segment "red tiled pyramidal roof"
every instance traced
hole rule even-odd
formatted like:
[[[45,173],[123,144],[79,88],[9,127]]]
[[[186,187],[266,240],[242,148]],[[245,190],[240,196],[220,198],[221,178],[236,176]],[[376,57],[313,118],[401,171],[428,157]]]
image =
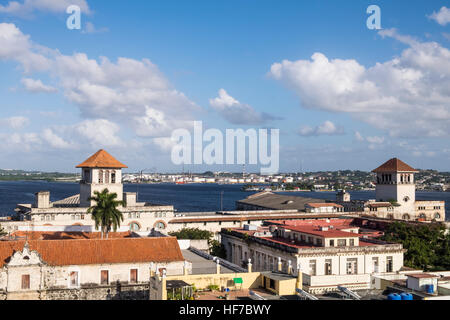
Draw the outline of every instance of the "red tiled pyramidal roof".
[[[29,240],[28,244],[31,251],[37,251],[43,261],[49,265],[54,266],[85,265],[122,263],[167,262],[184,261],[179,245],[175,237],[163,237],[159,238],[137,238],[77,240]],[[0,241],[0,267],[2,267],[16,251],[22,251],[26,242],[24,241]]]
[[[78,168],[128,168],[127,166],[120,162],[103,149],[101,149],[82,163],[75,167]]]
[[[418,171],[399,159],[395,158],[389,160],[382,165],[376,169],[371,172],[377,173],[392,172],[418,172]]]

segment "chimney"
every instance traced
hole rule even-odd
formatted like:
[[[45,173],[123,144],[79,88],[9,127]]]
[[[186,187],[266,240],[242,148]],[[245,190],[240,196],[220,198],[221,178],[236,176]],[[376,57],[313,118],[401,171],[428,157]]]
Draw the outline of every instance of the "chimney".
[[[186,261],[184,261],[183,272],[184,270],[184,275],[187,276],[188,274],[188,262]]]
[[[132,207],[136,206],[136,197],[137,199],[136,193],[126,192],[127,193],[123,193],[123,199],[124,199],[126,203],[126,207]]]
[[[288,273],[289,275],[292,274],[292,264],[290,259],[288,262]]]
[[[35,204],[36,208],[43,209],[51,208],[50,207],[50,192],[48,191],[42,191],[35,194],[36,198],[36,202]]]
[[[282,266],[281,257],[278,257],[278,271],[281,272],[282,272]]]
[[[247,264],[248,269],[248,273],[251,273],[252,271],[252,266],[251,259],[248,259],[248,266]]]

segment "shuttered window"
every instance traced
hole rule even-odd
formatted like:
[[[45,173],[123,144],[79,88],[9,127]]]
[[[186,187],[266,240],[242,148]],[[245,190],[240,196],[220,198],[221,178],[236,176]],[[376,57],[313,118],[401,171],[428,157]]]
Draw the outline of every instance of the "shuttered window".
[[[107,270],[102,270],[101,273],[101,284],[109,284],[109,271]]]
[[[22,275],[22,288],[23,290],[30,289],[30,275]]]
[[[130,272],[130,283],[137,283],[138,281],[138,270],[136,269],[131,269]]]

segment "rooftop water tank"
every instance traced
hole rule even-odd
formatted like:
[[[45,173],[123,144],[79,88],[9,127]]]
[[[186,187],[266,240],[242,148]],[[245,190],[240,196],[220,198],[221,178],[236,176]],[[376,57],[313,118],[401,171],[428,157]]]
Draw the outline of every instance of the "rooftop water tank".
[[[408,293],[401,293],[400,296],[401,296],[401,300],[413,300],[413,298],[412,294]]]
[[[388,300],[402,300],[401,296],[399,294],[395,293],[391,294],[388,295]]]
[[[427,284],[426,287],[426,293],[430,294],[434,294],[434,285],[432,284]]]

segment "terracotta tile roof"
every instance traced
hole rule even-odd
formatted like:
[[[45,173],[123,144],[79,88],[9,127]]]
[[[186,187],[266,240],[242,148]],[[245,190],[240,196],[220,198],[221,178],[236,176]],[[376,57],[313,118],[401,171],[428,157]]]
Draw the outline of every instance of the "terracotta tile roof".
[[[78,168],[128,168],[127,166],[120,162],[103,149],[101,149],[82,163],[75,167]]]
[[[136,238],[114,239],[98,240],[100,239],[88,240],[32,240],[28,241],[30,250],[38,252],[42,260],[49,265],[54,266],[85,265],[122,263],[167,262],[184,261],[179,245],[175,237],[162,237],[160,238]],[[15,251],[22,251],[26,241],[0,241],[0,267],[3,267]]]
[[[12,238],[22,238],[19,240],[64,240],[87,239],[101,239],[101,232],[52,232],[30,231],[17,231],[11,234]],[[112,239],[117,238],[131,238],[131,231],[125,232],[109,232],[108,237]]]
[[[395,158],[389,160],[382,165],[376,169],[371,172],[377,173],[394,172],[418,172],[418,171],[399,159]]]

